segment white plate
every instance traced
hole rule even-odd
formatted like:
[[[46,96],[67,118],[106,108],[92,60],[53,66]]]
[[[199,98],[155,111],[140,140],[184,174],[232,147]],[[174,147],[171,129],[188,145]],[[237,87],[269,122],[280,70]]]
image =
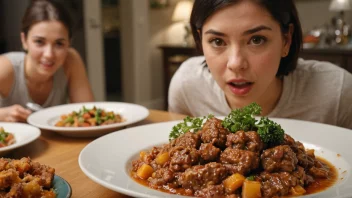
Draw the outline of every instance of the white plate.
[[[105,187],[118,192],[135,197],[181,197],[178,195],[173,195],[154,190],[137,183],[129,175],[131,168],[131,161],[137,159],[141,150],[150,149],[154,146],[163,144],[168,142],[168,136],[172,127],[181,121],[174,121],[155,124],[151,124],[122,130],[117,133],[112,133],[97,139],[86,146],[81,152],[79,156],[79,165],[83,172],[92,180]],[[291,135],[295,140],[299,140],[308,148],[313,148],[316,150],[315,154],[324,158],[333,164],[337,169],[339,174],[337,183],[323,192],[310,195],[303,197],[317,197],[321,198],[325,197],[329,198],[340,197],[352,197],[352,180],[351,173],[352,155],[350,152],[352,136],[352,130],[345,129],[328,125],[308,122],[284,119],[272,119],[280,124],[287,134]]]
[[[119,102],[90,102],[88,103],[77,103],[61,105],[44,109],[33,113],[29,116],[27,120],[29,124],[33,125],[42,129],[51,130],[66,136],[77,137],[97,137],[116,130],[122,127],[135,123],[144,119],[149,115],[148,109],[142,106],[135,104]],[[84,106],[87,108],[93,108],[94,105],[98,108],[101,108],[107,111],[112,111],[121,115],[125,120],[124,122],[100,126],[82,127],[56,127],[55,124],[59,120],[61,115],[68,114],[74,111],[79,111]]]
[[[36,127],[27,124],[21,123],[4,122],[0,122],[0,127],[3,127],[5,131],[13,134],[15,139],[15,143],[11,145],[4,147],[0,148],[0,155],[2,156],[6,154],[10,151],[14,149],[25,145],[35,140],[39,137],[41,133],[40,131],[41,130]]]

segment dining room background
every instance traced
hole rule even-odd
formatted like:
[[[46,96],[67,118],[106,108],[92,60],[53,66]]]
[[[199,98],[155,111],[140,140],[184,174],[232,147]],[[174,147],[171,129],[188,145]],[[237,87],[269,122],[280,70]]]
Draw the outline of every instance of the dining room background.
[[[185,36],[187,32],[184,21],[173,19],[177,5],[182,0],[69,0],[58,0],[66,3],[70,10],[77,24],[73,41],[73,45],[81,54],[85,61],[90,78],[97,100],[122,101],[137,103],[149,108],[160,109],[165,109],[167,89],[165,81],[165,66],[163,60],[162,46],[184,46]],[[21,50],[20,37],[20,21],[29,0],[0,0],[0,53],[15,50]],[[296,2],[304,33],[308,34],[313,30],[328,24],[341,12],[331,9],[331,0],[296,0]],[[352,14],[349,6],[344,11],[344,19],[347,24],[352,24]],[[99,5],[95,10],[87,10],[86,4],[91,4],[93,1]],[[96,35],[95,39],[87,39],[89,32],[93,30],[101,33]],[[96,12],[98,17],[94,18],[84,17],[87,12]],[[102,56],[102,65],[89,63],[98,59]],[[97,45],[103,45],[102,50],[97,51]],[[89,49],[95,53],[88,53]]]

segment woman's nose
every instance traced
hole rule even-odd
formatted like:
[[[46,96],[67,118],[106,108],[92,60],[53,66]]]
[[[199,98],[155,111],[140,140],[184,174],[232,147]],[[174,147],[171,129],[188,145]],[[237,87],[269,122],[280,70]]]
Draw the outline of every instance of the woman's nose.
[[[229,53],[228,57],[227,68],[231,70],[231,71],[238,72],[247,68],[248,68],[248,64],[247,59],[244,52],[240,49],[232,49]]]
[[[53,57],[54,55],[53,47],[49,45],[47,46],[46,47],[44,51],[44,56],[47,57]]]

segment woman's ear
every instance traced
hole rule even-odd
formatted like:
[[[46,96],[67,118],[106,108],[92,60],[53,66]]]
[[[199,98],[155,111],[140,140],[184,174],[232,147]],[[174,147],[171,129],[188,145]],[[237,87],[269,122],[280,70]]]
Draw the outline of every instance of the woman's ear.
[[[21,41],[23,50],[26,51],[28,50],[27,42],[25,34],[22,32],[21,33]]]
[[[295,25],[291,24],[289,25],[289,29],[287,33],[285,34],[284,35],[284,42],[282,54],[282,57],[286,57],[289,53],[290,47],[292,43],[292,38],[294,30],[294,26]]]

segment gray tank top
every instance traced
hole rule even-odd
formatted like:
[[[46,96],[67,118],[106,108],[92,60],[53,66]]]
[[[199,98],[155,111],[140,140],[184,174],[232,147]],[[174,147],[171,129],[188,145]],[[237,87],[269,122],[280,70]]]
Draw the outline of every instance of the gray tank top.
[[[27,102],[33,102],[29,94],[26,83],[24,70],[24,66],[25,52],[11,52],[2,54],[9,59],[13,66],[14,70],[14,82],[11,89],[10,94],[5,98],[0,98],[0,107],[4,107],[9,106],[16,104],[22,105],[24,108]],[[61,66],[54,75],[53,82],[53,87],[48,97],[42,106],[44,107],[48,107],[63,104],[67,102],[67,78],[62,67]]]

